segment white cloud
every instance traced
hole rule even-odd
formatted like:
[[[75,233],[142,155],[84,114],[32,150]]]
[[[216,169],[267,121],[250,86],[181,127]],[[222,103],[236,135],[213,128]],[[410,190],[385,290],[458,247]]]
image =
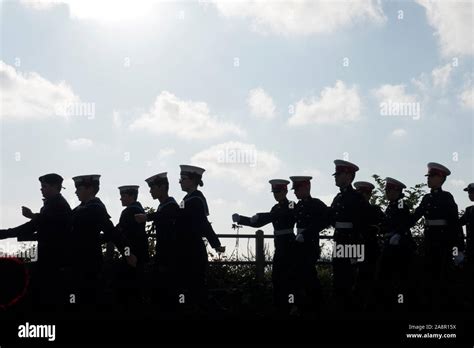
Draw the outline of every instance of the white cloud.
[[[247,101],[252,115],[258,118],[270,119],[274,118],[275,114],[275,106],[273,101],[271,97],[261,88],[251,89]]]
[[[113,123],[116,128],[120,128],[122,125],[122,121],[120,115],[121,114],[117,111],[113,111]]]
[[[308,35],[322,33],[327,33],[344,28],[350,27],[357,23],[364,22],[371,22],[380,24],[386,21],[380,1],[367,0],[347,1],[305,0],[267,1],[262,0],[234,1],[211,0],[218,10],[224,17],[232,17],[251,18],[253,30],[264,34],[273,33],[281,35]]]
[[[473,2],[469,1],[439,1],[417,0],[417,3],[425,8],[428,21],[431,26],[436,30],[435,34],[438,38],[441,54],[446,57],[450,57],[454,55],[474,55],[473,34]]]
[[[93,146],[93,142],[91,139],[83,138],[78,138],[76,139],[67,139],[66,142],[68,147],[73,150],[80,150],[89,148]]]
[[[460,187],[464,188],[466,185],[465,181],[464,181],[460,179],[451,179],[449,182],[451,186],[456,187]]]
[[[160,158],[161,158],[167,157],[176,153],[175,149],[171,148],[162,148],[164,149],[160,149],[158,156]]]
[[[0,119],[42,119],[50,117],[59,116],[66,118],[68,114],[66,106],[72,106],[79,103],[80,99],[74,93],[70,87],[63,81],[56,84],[51,82],[34,72],[26,73],[22,73],[18,71],[12,66],[0,61],[0,91],[1,98]]]
[[[334,87],[325,87],[318,98],[313,96],[311,99],[302,99],[296,103],[294,113],[287,122],[291,125],[304,125],[313,123],[326,124],[332,124],[342,122],[350,122],[359,120],[361,111],[361,101],[356,87],[348,88],[343,82],[338,80]]]
[[[229,200],[222,198],[218,197],[220,198],[210,199],[209,201],[209,205],[211,212],[213,209],[211,208],[221,209],[225,209],[226,213],[230,211],[234,211],[245,208],[245,203],[240,200]]]
[[[172,134],[184,139],[203,139],[216,138],[221,136],[230,134],[239,135],[244,135],[244,131],[234,124],[230,122],[226,122],[221,120],[216,116],[211,115],[208,107],[205,102],[200,102],[181,100],[170,92],[164,91],[156,98],[154,105],[150,108],[149,112],[142,115],[128,127],[132,130],[145,130],[157,134]]]
[[[373,93],[380,103],[388,103],[389,101],[399,103],[407,103],[416,102],[417,99],[415,95],[410,95],[405,93],[405,85],[394,85],[386,84],[372,91]]]
[[[395,137],[402,137],[406,135],[407,133],[408,132],[404,129],[398,128],[400,129],[396,129],[392,131],[391,135]]]
[[[466,87],[459,97],[462,105],[467,108],[474,109],[474,88],[472,85],[468,85],[470,86]]]
[[[313,178],[313,180],[319,180],[320,177],[321,179],[322,173],[320,170],[312,168],[313,169],[304,169],[301,174],[301,175],[306,176],[312,176]]]
[[[432,73],[433,83],[434,87],[445,87],[449,79],[451,71],[452,71],[452,65],[448,63],[444,66],[433,69]]]
[[[209,175],[218,178],[229,179],[249,191],[258,192],[265,188],[268,184],[268,180],[278,171],[281,165],[281,161],[276,155],[262,150],[258,150],[254,144],[250,144],[238,142],[227,142],[221,144],[215,145],[194,155],[191,160],[192,164],[203,167]]]

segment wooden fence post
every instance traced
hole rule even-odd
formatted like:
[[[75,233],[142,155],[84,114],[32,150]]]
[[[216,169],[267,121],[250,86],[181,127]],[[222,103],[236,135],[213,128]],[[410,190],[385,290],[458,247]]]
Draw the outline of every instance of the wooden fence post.
[[[263,282],[264,278],[265,263],[264,246],[264,232],[261,230],[257,230],[256,233],[256,245],[255,243],[256,251],[256,277],[257,281],[262,282]]]

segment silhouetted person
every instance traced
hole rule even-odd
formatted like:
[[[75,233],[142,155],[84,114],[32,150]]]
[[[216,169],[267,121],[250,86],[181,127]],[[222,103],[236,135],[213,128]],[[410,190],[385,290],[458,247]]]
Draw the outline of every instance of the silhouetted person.
[[[380,232],[380,225],[384,219],[384,215],[380,207],[374,204],[370,204],[372,193],[375,187],[372,183],[364,181],[359,181],[354,183],[355,190],[360,193],[363,197],[370,205],[368,226],[364,229],[361,230],[365,253],[364,261],[358,263],[358,273],[356,283],[356,293],[359,298],[359,302],[362,307],[368,309],[373,308],[374,303],[373,299],[377,264],[380,254],[379,243],[378,239]]]
[[[100,175],[83,175],[73,177],[76,189],[76,194],[81,204],[72,210],[73,225],[70,243],[68,250],[70,254],[70,277],[71,283],[69,293],[69,303],[79,304],[81,310],[90,310],[93,306],[98,304],[101,287],[100,277],[103,261],[102,244],[110,241],[114,243],[131,266],[136,266],[137,257],[131,253],[131,246],[125,238],[113,224],[104,204],[96,195],[99,190],[99,181]],[[100,235],[101,230],[105,235]]]
[[[360,169],[355,164],[342,160],[334,160],[335,170],[334,176],[336,185],[340,190],[331,204],[329,218],[330,224],[335,227],[334,236],[334,248],[342,248],[347,251],[346,246],[355,248],[359,245],[363,245],[363,233],[368,227],[370,220],[370,204],[365,200],[361,194],[355,191],[352,185],[356,172]],[[344,252],[342,257],[333,253],[333,276],[334,294],[338,305],[343,309],[354,309],[357,301],[354,297],[354,288],[357,272],[357,258],[353,255],[349,255]],[[362,257],[366,257],[365,250]]]
[[[180,180],[179,180],[182,190],[187,192],[180,205],[179,216],[177,221],[178,241],[180,256],[178,260],[178,279],[181,290],[187,291],[187,296],[184,297],[185,303],[193,305],[196,309],[203,309],[207,303],[206,274],[208,263],[208,257],[206,247],[202,237],[205,237],[210,244],[212,248],[219,252],[224,252],[225,248],[221,244],[217,236],[208,220],[209,211],[206,199],[202,193],[196,187],[203,186],[202,175],[205,169],[188,165],[181,165]],[[180,297],[183,293],[179,293]],[[182,297],[178,299],[181,301]]]
[[[471,311],[473,306],[474,284],[474,205],[470,205],[472,206],[467,207],[463,215],[460,219],[460,224],[466,226],[466,247],[465,252],[466,256],[465,265],[465,272],[464,272],[466,279],[465,279],[467,286],[467,298],[470,303]],[[464,191],[468,192],[469,198],[471,202],[474,201],[474,183],[470,183],[464,190]]]
[[[287,186],[290,182],[288,180],[274,179],[269,181],[274,198],[278,203],[271,208],[270,213],[259,213],[251,217],[247,217],[235,213],[232,217],[233,221],[239,224],[258,228],[264,226],[269,223],[272,223],[274,230],[274,245],[275,249],[273,258],[272,269],[272,273],[273,295],[274,303],[282,313],[289,313],[290,301],[289,296],[291,294],[295,295],[295,278],[293,272],[294,255],[293,248],[295,237],[294,231],[295,219],[294,209],[295,203],[288,200],[287,195],[288,191]]]
[[[411,268],[415,251],[416,245],[412,237],[410,229],[410,210],[404,198],[403,189],[407,187],[401,182],[388,176],[385,180],[385,193],[386,197],[389,202],[385,212],[385,218],[381,228],[384,233],[384,242],[378,275],[378,300],[381,309],[388,310],[394,310],[405,308],[405,304],[412,302],[414,294],[413,289],[415,285],[413,281]]]
[[[463,256],[458,254],[464,250],[464,243],[462,227],[459,222],[458,209],[453,197],[449,192],[443,190],[442,186],[450,172],[448,168],[438,163],[430,162],[428,166],[427,182],[431,192],[423,196],[421,202],[414,212],[412,218],[412,226],[422,217],[426,218],[423,237],[424,259],[424,297],[431,309],[441,309],[450,301],[452,282],[453,257]]]
[[[22,213],[29,221],[17,227],[5,230],[0,230],[0,239],[16,237],[20,241],[38,241],[37,249],[38,253],[31,280],[31,287],[34,302],[40,309],[53,312],[57,311],[64,302],[64,268],[66,264],[66,256],[69,252],[67,241],[71,231],[71,210],[69,205],[60,193],[62,186],[63,179],[60,175],[53,173],[39,177],[44,202],[40,212],[35,214],[28,208],[22,206]]]
[[[116,227],[120,233],[122,233],[130,244],[131,253],[137,257],[136,267],[131,266],[124,260],[121,262],[117,281],[118,291],[118,302],[129,306],[141,303],[143,293],[144,275],[144,269],[145,263],[149,261],[148,242],[145,229],[145,222],[137,222],[135,218],[135,214],[144,214],[145,212],[141,204],[137,199],[139,186],[133,185],[119,187],[120,198],[123,207],[127,207],[122,211],[118,225]]]
[[[175,226],[179,211],[179,206],[173,197],[168,196],[169,184],[166,172],[154,175],[146,180],[150,189],[149,191],[153,199],[158,199],[160,203],[156,211],[152,213],[134,215],[138,222],[153,221],[155,231],[156,231],[155,259],[153,270],[153,287],[152,300],[155,305],[158,305],[160,310],[169,311],[174,310],[178,302],[176,287],[177,258],[181,256],[178,249],[176,230]]]
[[[327,217],[328,211],[327,207],[321,200],[311,197],[311,176],[293,176],[289,178],[293,183],[294,194],[298,198],[298,202],[295,207],[294,211],[296,222],[297,234],[295,240],[295,257],[294,270],[297,282],[296,283],[297,287],[296,302],[298,306],[308,313],[315,312],[320,309],[321,295],[321,288],[316,267],[317,261],[320,255],[319,236],[320,231],[327,225]]]

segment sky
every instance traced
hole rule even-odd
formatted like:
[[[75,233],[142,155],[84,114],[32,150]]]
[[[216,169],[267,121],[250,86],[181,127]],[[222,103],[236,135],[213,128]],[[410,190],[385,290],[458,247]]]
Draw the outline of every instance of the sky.
[[[372,174],[394,177],[410,186],[424,182],[427,162],[440,162],[452,170],[444,188],[453,194],[461,210],[471,204],[462,188],[474,180],[473,141],[474,112],[473,27],[474,10],[472,1],[235,1],[148,1],[96,0],[17,1],[5,0],[1,1],[0,92],[0,228],[14,227],[28,221],[21,214],[21,205],[38,212],[42,205],[38,176],[55,171],[65,178],[63,194],[73,208],[79,204],[71,177],[87,174],[101,174],[100,196],[116,224],[121,213],[118,185],[140,185],[139,199],[144,206],[157,207],[158,202],[151,199],[144,179],[161,172],[169,172],[170,194],[180,201],[184,195],[178,183],[180,163],[205,167],[203,191],[209,204],[211,220],[216,233],[233,233],[231,214],[251,215],[270,209],[275,203],[267,180],[298,175],[312,175],[312,195],[329,204],[338,191],[332,177],[335,159],[347,159],[360,167],[356,180],[373,181]],[[0,248],[17,247],[13,239],[0,241]],[[225,239],[223,243],[232,251],[236,240]],[[253,228],[244,227],[239,233],[255,233]],[[272,234],[272,226],[264,227],[265,233]],[[296,200],[291,190],[288,198]]]

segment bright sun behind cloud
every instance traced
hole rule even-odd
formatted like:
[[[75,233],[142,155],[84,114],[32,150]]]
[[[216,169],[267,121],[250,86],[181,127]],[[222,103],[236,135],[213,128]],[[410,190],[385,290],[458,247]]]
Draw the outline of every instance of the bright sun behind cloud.
[[[69,8],[70,16],[77,19],[88,19],[108,23],[115,23],[123,21],[137,21],[147,16],[150,12],[150,10],[156,1],[148,0],[142,0],[138,2],[127,0],[55,0],[23,0],[22,3],[27,6],[37,9],[47,10],[55,6],[66,4]]]

